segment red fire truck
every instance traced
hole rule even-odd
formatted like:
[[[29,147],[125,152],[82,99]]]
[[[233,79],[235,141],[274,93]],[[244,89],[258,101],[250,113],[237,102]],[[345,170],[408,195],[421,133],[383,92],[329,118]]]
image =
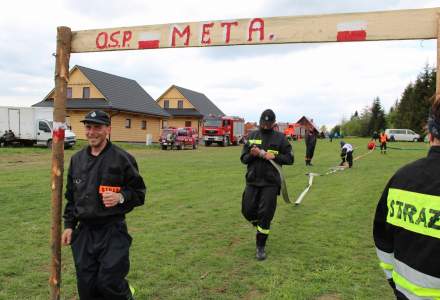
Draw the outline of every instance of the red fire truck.
[[[301,137],[301,125],[297,123],[288,123],[287,128],[284,129],[284,133],[288,140],[296,140]]]
[[[216,143],[221,146],[237,145],[241,142],[244,135],[244,119],[240,117],[232,116],[226,116],[220,117],[210,116],[204,119],[202,131],[205,146],[209,146],[213,143]]]

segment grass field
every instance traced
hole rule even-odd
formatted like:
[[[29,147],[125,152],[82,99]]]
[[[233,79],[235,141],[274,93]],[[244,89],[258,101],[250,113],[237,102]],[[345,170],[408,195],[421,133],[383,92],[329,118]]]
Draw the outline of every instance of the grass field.
[[[201,147],[197,150],[167,151],[135,145],[122,145],[135,156],[148,187],[147,204],[128,215],[129,232],[134,239],[131,250],[131,270],[128,278],[136,290],[136,299],[394,299],[378,265],[372,238],[372,222],[376,204],[388,179],[402,165],[426,155],[428,146],[421,143],[395,143],[390,146],[427,149],[420,151],[390,150],[386,156],[376,151],[356,161],[353,169],[322,177],[315,178],[313,186],[300,206],[286,205],[280,197],[267,246],[268,260],[259,263],[254,259],[255,243],[254,239],[255,231],[241,216],[241,197],[244,186],[245,166],[239,162],[241,147]],[[50,256],[49,240],[50,228],[50,151],[42,148],[0,148],[0,299],[48,299],[49,292],[48,283]],[[284,168],[291,199],[295,200],[306,186],[308,179],[304,174],[309,171],[324,172],[339,162],[339,141],[318,140],[313,167],[306,168],[304,163],[305,143],[294,142],[295,165]],[[76,285],[70,247],[63,247],[62,274],[62,299],[76,299]],[[366,152],[367,139],[346,139],[356,146],[355,157]],[[70,157],[79,147],[66,151],[66,170]]]

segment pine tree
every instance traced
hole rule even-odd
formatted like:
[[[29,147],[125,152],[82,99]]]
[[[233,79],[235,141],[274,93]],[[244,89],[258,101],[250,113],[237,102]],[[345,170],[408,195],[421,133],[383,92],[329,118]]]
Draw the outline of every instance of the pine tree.
[[[394,124],[396,128],[405,128],[412,129],[421,134],[423,134],[430,105],[430,101],[435,93],[436,83],[436,70],[425,65],[423,72],[419,74],[415,82],[416,83],[411,83],[406,87],[398,104],[395,114]]]
[[[380,132],[380,131],[385,129],[386,125],[385,114],[384,110],[381,105],[379,97],[376,97],[373,102],[373,104],[371,110],[371,117],[368,124],[368,135],[372,135],[374,131],[375,132]]]

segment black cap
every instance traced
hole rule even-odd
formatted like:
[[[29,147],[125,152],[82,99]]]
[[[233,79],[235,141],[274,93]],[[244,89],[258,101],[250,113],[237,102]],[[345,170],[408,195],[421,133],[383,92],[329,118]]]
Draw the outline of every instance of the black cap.
[[[263,123],[274,123],[276,121],[276,117],[274,112],[270,109],[264,110],[260,118],[260,126]]]
[[[95,110],[88,113],[81,122],[86,123],[92,123],[97,124],[110,125],[111,123],[110,117],[109,116],[106,112],[99,110]]]

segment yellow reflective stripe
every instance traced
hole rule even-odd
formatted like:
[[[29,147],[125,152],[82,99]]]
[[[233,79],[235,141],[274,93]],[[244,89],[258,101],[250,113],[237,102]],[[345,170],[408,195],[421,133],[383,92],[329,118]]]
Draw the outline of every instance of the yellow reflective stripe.
[[[134,296],[135,292],[135,288],[133,286],[129,285],[129,288],[131,292],[132,296]]]
[[[404,288],[413,294],[422,297],[440,297],[440,289],[427,288],[416,285],[397,273],[397,272],[393,271],[392,276],[393,279],[396,284]]]
[[[391,188],[388,192],[387,204],[388,208],[387,222],[396,226],[401,227],[407,230],[436,238],[440,238],[440,196],[434,196],[432,195],[406,191],[404,190]]]
[[[269,149],[269,150],[266,151],[269,153],[273,153],[271,154],[277,155],[279,152],[278,151]]]
[[[382,262],[379,263],[381,264],[379,264],[382,269],[387,270],[392,270],[394,269],[393,265]]]
[[[269,229],[264,229],[259,226],[257,226],[257,230],[262,233],[265,234],[267,234],[268,235],[270,231]]]
[[[248,140],[249,144],[253,144],[260,145],[262,144],[262,140],[256,139],[250,139],[252,140]]]

